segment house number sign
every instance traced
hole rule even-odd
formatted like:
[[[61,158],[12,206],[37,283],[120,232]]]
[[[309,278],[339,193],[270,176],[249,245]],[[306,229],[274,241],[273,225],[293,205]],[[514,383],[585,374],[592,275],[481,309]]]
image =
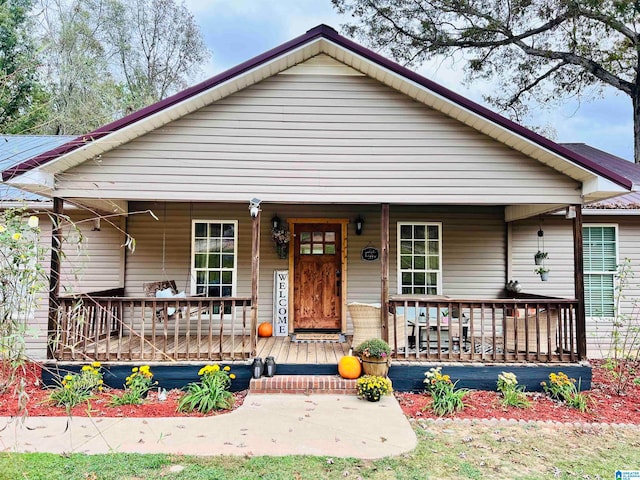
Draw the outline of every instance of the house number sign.
[[[362,249],[361,254],[361,259],[365,261],[374,261],[378,260],[379,256],[379,249],[378,249],[374,247],[366,247]]]
[[[289,315],[288,300],[289,281],[288,270],[283,270],[281,271],[274,271],[274,300],[273,302],[274,308],[273,316],[274,336],[288,336],[288,319]]]

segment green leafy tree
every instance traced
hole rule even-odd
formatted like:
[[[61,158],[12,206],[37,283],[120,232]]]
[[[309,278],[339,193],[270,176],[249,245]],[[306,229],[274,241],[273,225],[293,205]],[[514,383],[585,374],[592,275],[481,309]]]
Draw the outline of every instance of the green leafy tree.
[[[38,64],[34,42],[28,33],[31,29],[31,22],[28,15],[34,0],[0,0],[0,132],[12,134],[23,133],[41,123],[48,114],[48,96],[38,80],[37,68]]]
[[[527,114],[527,105],[547,105],[571,97],[588,97],[599,94],[607,85],[630,97],[633,109],[635,162],[640,164],[640,64],[638,52],[640,48],[640,2],[628,0],[499,0],[492,2],[478,0],[331,0],[340,13],[350,13],[356,20],[345,28],[348,34],[366,40],[374,48],[385,51],[399,61],[413,66],[438,55],[462,54],[466,61],[467,80],[489,79],[495,82],[498,95],[485,98],[518,120]]]

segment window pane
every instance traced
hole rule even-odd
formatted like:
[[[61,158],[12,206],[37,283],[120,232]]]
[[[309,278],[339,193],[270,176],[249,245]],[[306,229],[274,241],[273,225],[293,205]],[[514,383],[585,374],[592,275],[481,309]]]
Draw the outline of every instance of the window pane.
[[[437,273],[428,273],[426,276],[427,280],[427,284],[431,286],[436,286],[437,284]]]
[[[415,286],[421,285],[419,286],[425,285],[425,273],[423,272],[418,272],[414,274],[414,282],[413,282]]]
[[[331,243],[335,242],[336,234],[335,232],[325,232],[325,241]]]
[[[220,268],[220,260],[221,256],[219,255],[215,255],[211,254],[213,255],[209,255],[209,259],[208,266],[210,268]]]
[[[424,242],[420,241],[416,241],[413,246],[414,250],[414,254],[421,255],[423,255],[425,252],[425,246]]]
[[[209,274],[208,283],[211,285],[216,285],[220,283],[220,272],[218,271],[210,271]]]
[[[424,295],[426,290],[425,287],[414,287],[414,293],[418,295]]]
[[[209,225],[209,236],[212,237],[220,237],[221,235],[221,225],[216,223],[213,223]]]
[[[208,289],[208,294],[206,294],[210,297],[220,297],[220,287],[218,286],[209,286]]]
[[[323,252],[323,245],[321,244],[314,244],[313,247],[312,253],[315,254],[322,254]]]
[[[439,251],[439,243],[436,241],[429,241],[428,244],[428,253],[432,255],[438,255]]]
[[[223,231],[222,236],[226,238],[234,238],[235,233],[235,229],[233,224],[224,224],[223,227]]]
[[[429,256],[428,258],[429,264],[428,269],[433,270],[438,270],[439,268],[439,257],[435,256]]]
[[[439,240],[438,230],[439,230],[437,226],[429,226],[428,229],[428,236],[429,240]]]
[[[402,275],[402,285],[412,285],[412,274],[409,272],[403,272]]]
[[[224,254],[226,255],[222,255],[222,267],[225,268],[233,268],[234,266],[234,256],[232,255],[228,255]]]
[[[402,290],[402,294],[411,294],[412,292],[412,288],[410,287],[404,287],[403,285]]]
[[[400,238],[403,239],[411,239],[412,237],[412,229],[411,225],[402,225],[400,228]]]
[[[209,240],[209,252],[218,253],[220,253],[221,247],[221,243],[219,239],[213,239],[213,238]]]
[[[232,284],[233,274],[231,271],[223,271],[222,274],[222,283],[227,284]]]
[[[313,242],[316,243],[321,243],[323,240],[323,232],[313,232]]]
[[[232,254],[235,250],[235,243],[233,239],[224,239],[222,242],[222,252],[227,253],[231,252]]]
[[[194,243],[195,254],[196,253],[203,253],[207,251],[207,240],[205,239],[196,239]]]
[[[305,255],[311,254],[311,248],[310,244],[301,244],[300,247],[300,254]]]
[[[207,224],[203,223],[196,223],[195,226],[195,236],[198,237],[206,237],[207,235]]]
[[[334,254],[336,253],[336,249],[334,244],[326,244],[325,247],[325,254]]]
[[[206,283],[206,272],[204,271],[197,271],[196,274],[196,283],[198,284],[202,284]]]
[[[196,295],[201,295],[205,293],[205,287],[202,285],[198,285],[196,288]]]
[[[401,254],[409,254],[413,253],[413,243],[410,241],[402,241],[401,244]]]
[[[425,257],[423,256],[418,256],[414,257],[414,269],[420,269],[424,270],[425,268]]]
[[[415,225],[413,228],[413,238],[424,240],[425,236],[425,230],[424,225]]]
[[[232,295],[232,288],[229,286],[223,286],[222,289],[222,296],[228,297]]]
[[[311,236],[310,232],[301,232],[300,235],[300,241],[302,242],[309,243],[311,240]]]
[[[195,267],[198,268],[204,268],[208,265],[206,263],[207,261],[207,255],[205,254],[196,254],[195,257]]]

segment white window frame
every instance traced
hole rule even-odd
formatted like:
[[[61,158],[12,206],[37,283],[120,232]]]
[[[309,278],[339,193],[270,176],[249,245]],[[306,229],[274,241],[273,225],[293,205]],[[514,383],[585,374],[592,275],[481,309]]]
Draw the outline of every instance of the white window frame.
[[[191,240],[191,289],[191,295],[197,295],[197,279],[196,270],[203,270],[200,268],[196,269],[195,264],[195,238],[196,240],[195,229],[197,223],[206,223],[207,225],[216,224],[234,224],[234,249],[233,253],[234,257],[234,264],[233,268],[226,268],[220,267],[220,269],[210,268],[207,267],[206,271],[213,271],[217,270],[221,272],[228,271],[232,272],[233,279],[232,284],[232,292],[231,297],[236,297],[237,295],[238,278],[237,274],[238,266],[238,220],[220,219],[192,219]],[[208,293],[204,296],[208,296]]]
[[[397,228],[397,242],[396,246],[397,252],[396,266],[397,270],[397,293],[402,295],[402,272],[424,272],[425,274],[432,273],[437,273],[436,295],[442,295],[442,274],[443,268],[442,253],[443,235],[442,222],[429,222],[407,221],[399,221],[396,226]],[[401,262],[401,228],[404,226],[424,226],[426,231],[430,227],[438,227],[438,247],[439,269],[430,269],[426,268],[428,264],[427,260],[427,247],[426,243],[427,239],[425,237],[425,269],[402,269]],[[424,296],[429,295],[426,291]],[[421,294],[415,294],[416,296]]]
[[[584,269],[583,274],[585,277],[589,274],[596,275],[610,275],[613,277],[614,299],[613,306],[615,310],[615,291],[618,285],[617,267],[619,264],[619,228],[618,224],[604,223],[583,223],[583,229],[588,228],[613,228],[615,236],[615,257],[616,269],[612,271],[596,271]],[[589,318],[602,318],[602,316],[591,316],[587,314],[585,315]],[[587,299],[585,294],[585,313],[589,311],[586,304]],[[584,254],[584,236],[583,234],[583,256]]]

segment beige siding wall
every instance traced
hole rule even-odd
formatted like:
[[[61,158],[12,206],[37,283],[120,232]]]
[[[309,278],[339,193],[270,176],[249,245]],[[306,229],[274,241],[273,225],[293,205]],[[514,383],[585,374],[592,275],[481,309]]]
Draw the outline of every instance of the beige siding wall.
[[[548,282],[541,282],[538,275],[532,272],[535,268],[533,256],[538,249],[538,240],[537,233],[539,226],[537,219],[533,219],[512,223],[512,279],[518,280],[522,284],[524,292],[569,298],[574,298],[573,245],[572,222],[561,216],[544,217],[541,225],[544,232],[544,249],[550,254],[545,264],[550,270],[550,278]],[[637,275],[640,270],[640,216],[605,216],[583,215],[583,225],[596,224],[618,225],[619,264],[626,258],[631,258],[632,269]],[[600,358],[609,351],[611,339],[611,319],[593,318],[586,318],[587,352],[590,358]],[[621,312],[634,318],[636,325],[640,324],[640,312],[632,306],[640,297],[640,275],[631,279],[620,306]]]
[[[238,296],[250,297],[251,223],[246,204],[237,204],[135,203],[130,208],[137,210],[151,209],[161,221],[156,221],[149,215],[132,216],[129,220],[129,233],[137,239],[136,252],[127,254],[126,294],[132,296],[142,295],[142,283],[168,279],[175,280],[179,290],[190,291],[191,219],[216,220],[238,220]],[[435,208],[391,207],[390,293],[397,293],[396,254],[396,222],[401,221],[434,221],[443,223],[443,293],[454,297],[495,298],[504,284],[505,232],[501,208]],[[380,206],[300,205],[263,205],[261,237],[259,321],[271,321],[273,308],[273,271],[288,269],[288,260],[278,259],[270,234],[270,220],[276,213],[284,222],[288,218],[355,218],[359,213],[365,220],[363,234],[356,237],[352,223],[348,227],[347,302],[381,302],[380,262],[361,261],[360,254],[362,248],[369,245],[380,247]],[[468,238],[474,238],[473,244],[469,244]],[[352,330],[348,319],[348,332]]]
[[[298,68],[297,73],[277,75],[219,101],[73,169],[56,179],[59,195],[144,200],[245,201],[255,196],[269,202],[326,202],[328,196],[334,203],[457,204],[534,204],[580,203],[578,184],[557,172],[368,77],[344,74],[344,70]]]
[[[114,225],[106,221],[101,221],[99,231],[93,229],[95,225],[92,219],[94,215],[73,210],[69,215],[76,228],[68,227],[64,229],[64,255],[61,266],[61,294],[85,293],[123,286],[122,266],[124,259],[124,249],[120,246],[124,243],[122,231],[125,222],[120,218],[111,219]],[[37,310],[31,323],[33,334],[27,336],[27,354],[35,360],[45,360],[47,355],[48,292],[43,292],[37,295]],[[44,265],[49,272],[51,244],[51,221],[47,214],[40,215],[41,243],[46,252]]]

